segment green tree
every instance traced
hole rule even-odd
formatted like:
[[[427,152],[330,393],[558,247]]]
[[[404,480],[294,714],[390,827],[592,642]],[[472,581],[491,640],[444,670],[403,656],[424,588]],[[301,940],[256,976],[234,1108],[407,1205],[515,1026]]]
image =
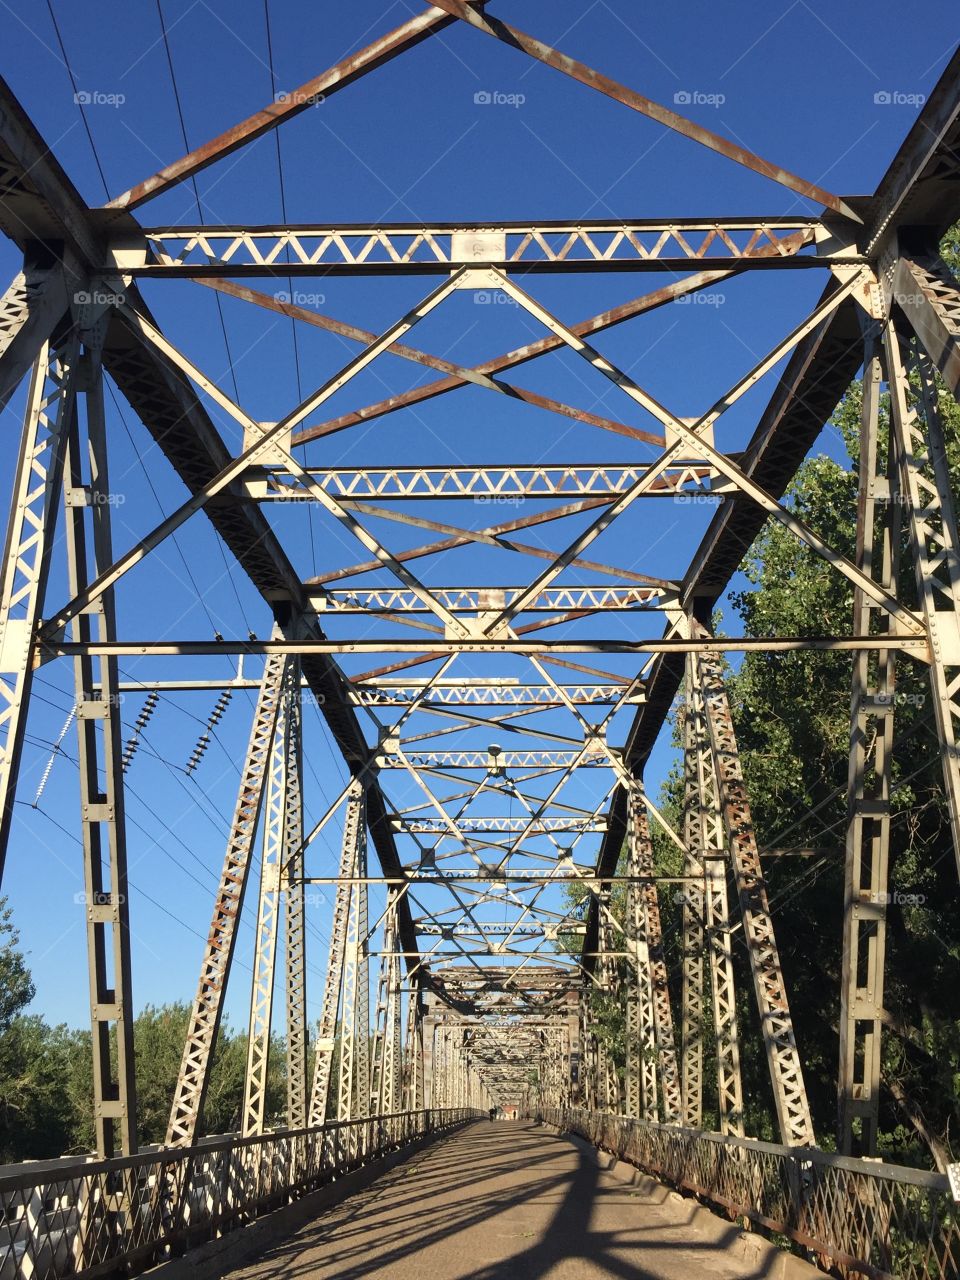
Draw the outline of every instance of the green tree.
[[[728,690],[760,849],[800,851],[804,856],[766,857],[765,870],[818,1139],[829,1147],[835,1127],[847,771],[849,758],[851,657],[843,654],[750,652],[728,677]],[[960,925],[956,914],[957,872],[946,809],[927,677],[922,665],[905,658],[898,660],[890,884],[882,1073],[881,1150],[890,1160],[942,1166],[955,1150],[952,1137],[960,1123]],[[749,587],[732,598],[745,636],[845,634],[851,626],[852,594],[849,582],[776,521],[768,521],[742,564]],[[852,384],[831,420],[850,456],[843,464],[819,453],[804,462],[784,498],[786,505],[850,559],[855,551],[861,384]],[[774,1138],[769,1082],[742,932],[736,931],[734,949],[748,1133]],[[955,496],[960,493],[960,409],[941,387],[938,396]],[[679,974],[680,917],[671,893],[661,892],[661,908],[673,982]],[[622,1042],[622,1016],[607,1002],[597,1003],[600,1032],[615,1053]],[[661,805],[679,830],[683,791],[681,773],[674,769],[662,790]],[[916,606],[914,574],[904,520],[899,598]],[[655,860],[662,875],[676,872],[675,849],[654,827]],[[960,223],[943,241],[944,258],[956,273],[960,260]],[[709,1033],[705,1042],[706,1124],[717,1123],[710,1092]],[[881,399],[880,440],[886,439],[890,402]]]

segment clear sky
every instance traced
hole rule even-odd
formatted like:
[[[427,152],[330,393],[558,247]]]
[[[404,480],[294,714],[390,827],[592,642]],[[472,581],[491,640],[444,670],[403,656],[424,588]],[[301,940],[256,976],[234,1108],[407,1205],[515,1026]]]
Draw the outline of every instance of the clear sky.
[[[197,187],[181,186],[139,210],[142,223],[402,222],[816,214],[810,203],[469,29],[454,26],[285,126],[260,140],[198,176]],[[957,43],[957,6],[942,0],[909,9],[891,1],[659,5],[491,0],[494,13],[782,166],[842,195],[871,193]],[[419,10],[414,2],[314,6],[299,0],[145,0],[129,3],[0,0],[0,69],[85,198],[98,205],[184,153],[204,141]],[[216,695],[164,695],[127,778],[136,1006],[192,996],[252,707],[251,695],[235,695],[200,768],[191,778],[183,770]],[[38,673],[5,883],[39,991],[35,1007],[52,1020],[85,1021],[86,977],[74,730],[67,732],[37,808],[31,802],[73,700],[71,671],[61,662]],[[697,416],[806,315],[824,285],[821,272],[754,273],[695,305],[674,306],[603,334],[600,349],[678,415]],[[652,451],[472,387],[306,450],[310,464],[645,460]],[[355,345],[312,329],[293,334],[290,323],[181,280],[145,284],[147,301],[172,339],[259,420],[275,421],[354,354]],[[134,572],[119,595],[122,636],[268,635],[269,614],[201,516]],[[183,499],[183,491],[126,404],[108,396],[117,551],[124,549]],[[678,578],[711,517],[710,509],[654,501],[600,541],[596,554],[635,571]],[[486,306],[460,295],[416,329],[416,345],[457,362],[474,363],[540,335],[532,319],[513,306]],[[434,286],[431,278],[301,280],[316,310],[380,332]],[[523,367],[519,384],[637,426],[651,426],[638,409],[566,353]],[[528,289],[569,323],[642,293],[663,277],[622,274],[533,277]],[[304,576],[366,558],[321,516],[271,512]],[[307,711],[307,821],[321,815],[347,776],[318,713]],[[390,357],[378,363],[322,411],[327,417],[434,376]],[[435,585],[504,580],[499,564],[476,551],[430,570]],[[743,447],[770,392],[770,377],[735,408],[717,439],[726,450]],[[311,906],[309,1015],[317,1014],[329,909],[322,899]],[[229,1006],[235,1024],[246,1017],[254,898],[250,895]],[[23,406],[22,391],[3,414],[2,492],[8,492]],[[316,873],[329,872],[338,839],[329,827],[312,853]],[[148,681],[173,672],[173,663],[125,664],[124,676]],[[420,532],[372,522],[396,550],[422,540]],[[668,743],[652,759],[647,784],[655,792],[672,761]],[[468,516],[477,525],[516,517],[516,510],[481,508]],[[593,634],[630,635],[629,617],[605,621]],[[193,663],[190,675],[225,675],[228,662]],[[131,694],[122,707],[126,734],[143,700]],[[12,278],[19,255],[4,242],[0,268]],[[464,521],[463,505],[431,511],[438,520]],[[63,565],[58,558],[49,595],[64,598]],[[824,432],[816,448],[840,457],[839,441]],[[213,413],[232,446],[240,447],[236,427]],[[517,582],[529,580],[530,564],[518,559]]]

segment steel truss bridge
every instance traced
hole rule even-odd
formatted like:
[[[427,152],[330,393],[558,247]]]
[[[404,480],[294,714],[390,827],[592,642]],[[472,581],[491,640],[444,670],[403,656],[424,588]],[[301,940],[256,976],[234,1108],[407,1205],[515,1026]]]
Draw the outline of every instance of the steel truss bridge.
[[[960,390],[960,293],[937,248],[960,211],[960,55],[953,58],[871,197],[840,197],[763,159],[462,0],[439,0],[392,31],[99,208],[89,208],[6,85],[0,113],[0,227],[23,253],[23,267],[0,300],[0,405],[27,385],[0,594],[0,847],[8,845],[34,678],[48,664],[73,664],[80,798],[73,822],[83,849],[98,1158],[0,1173],[4,1226],[24,1277],[145,1266],[182,1242],[227,1229],[411,1138],[507,1103],[604,1143],[660,1176],[786,1234],[826,1262],[870,1274],[956,1275],[958,1218],[944,1178],[872,1163],[877,1140],[896,667],[918,663],[928,674],[954,845],[960,853],[960,543],[936,387]],[[632,110],[784,188],[818,211],[808,216],[396,225],[150,225],[148,203],[296,116],[458,22],[531,57]],[[853,671],[840,1030],[838,1155],[814,1125],[724,679],[724,653],[850,652]],[[138,1154],[124,776],[160,694],[255,691],[237,795],[163,1148]],[[600,334],[756,272],[819,272],[824,286],[815,307],[695,418],[675,412],[593,345]],[[244,302],[254,314],[338,335],[355,353],[275,422],[249,412],[159,324],[141,291],[176,279]],[[403,465],[322,465],[323,441],[442,398],[452,415],[464,386],[508,398],[618,441],[621,462],[571,461],[530,433],[528,458],[453,463],[405,451]],[[845,633],[748,640],[714,636],[711,611],[766,521],[779,522],[853,587],[854,613]],[[174,535],[206,519],[263,602],[264,634],[199,636],[128,622],[123,593]],[[859,370],[863,370],[857,554],[848,560],[782,500],[791,478]],[[182,485],[183,500],[132,546],[114,537],[106,386],[114,387]],[[257,929],[241,1134],[197,1144],[245,895]],[[461,365],[416,343],[418,325],[480,291],[510,301],[541,336],[475,365]],[[666,578],[594,558],[612,525],[670,502],[711,503],[700,546]],[[266,281],[315,277],[424,278],[418,302],[377,333],[264,291]],[[541,300],[543,277],[638,272],[634,299],[589,317],[558,315]],[[321,716],[349,770],[349,782],[312,827],[304,822],[303,726]],[[557,352],[612,388],[608,418],[526,387],[523,368]],[[684,814],[672,825],[644,786],[644,766],[671,709],[682,724]],[[333,900],[318,1026],[306,1020],[307,904],[311,885],[327,885]],[[744,1132],[743,1053],[765,1056],[780,1145],[756,1143]],[[386,353],[428,372],[414,387],[344,408],[342,392]],[[308,514],[358,548],[356,561],[297,569]],[[594,994],[626,1007],[626,1061],[623,1082],[597,1029]],[[745,947],[762,1038],[755,1045],[739,1023],[732,937]],[[765,399],[745,448],[724,448],[725,415],[763,380]],[[671,984],[661,915],[668,893],[682,900],[682,1000]],[[286,1114],[267,1114],[268,1057],[278,1024],[286,1034]],[[899,598],[892,547],[906,522],[916,597]],[[132,739],[120,721],[120,694],[145,696]],[[654,830],[678,851],[676,875],[657,871]],[[234,678],[211,677],[206,662],[235,654]],[[336,833],[337,865],[317,855],[319,832]],[[704,1095],[717,1098],[720,1132],[704,1130]],[[878,412],[882,388],[890,393],[889,427]],[[137,657],[137,682],[119,668]]]

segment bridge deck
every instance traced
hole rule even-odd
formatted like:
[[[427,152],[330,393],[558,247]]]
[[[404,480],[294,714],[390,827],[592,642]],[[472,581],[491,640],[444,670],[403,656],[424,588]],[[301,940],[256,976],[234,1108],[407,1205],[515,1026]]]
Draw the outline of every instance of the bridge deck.
[[[708,1216],[663,1188],[632,1186],[599,1168],[591,1153],[531,1123],[479,1122],[429,1146],[278,1243],[255,1262],[229,1275],[246,1280],[286,1277],[350,1280],[583,1280],[615,1277],[633,1280],[728,1280],[775,1275],[765,1244],[759,1253],[734,1247],[743,1238],[736,1226]]]

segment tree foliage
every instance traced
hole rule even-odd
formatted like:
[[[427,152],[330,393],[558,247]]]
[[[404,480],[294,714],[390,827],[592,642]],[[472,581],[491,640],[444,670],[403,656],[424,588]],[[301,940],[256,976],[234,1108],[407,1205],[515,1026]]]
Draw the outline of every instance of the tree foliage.
[[[818,1140],[830,1147],[836,1124],[844,861],[846,840],[852,658],[849,653],[751,651],[728,676],[728,689],[758,842],[762,851],[779,944]],[[891,1160],[930,1166],[960,1157],[960,1015],[958,887],[929,682],[923,665],[902,657],[897,661],[890,870],[881,1093],[881,1153]],[[840,635],[850,632],[853,600],[850,582],[774,519],[768,521],[741,565],[747,586],[731,598],[740,626],[747,637]],[[833,548],[854,559],[862,386],[858,379],[848,390],[827,427],[843,441],[846,459],[816,453],[802,464],[783,501]],[[742,930],[733,936],[748,1133],[776,1139],[770,1087]],[[679,1043],[681,921],[674,894],[664,885],[660,897]],[[941,386],[937,390],[955,499],[960,495],[960,408]],[[899,599],[916,608],[917,595],[906,510],[901,511]],[[623,1016],[610,1001],[597,1001],[598,1030],[622,1068]],[[676,768],[665,783],[659,802],[679,831],[684,787]],[[661,875],[677,874],[677,850],[654,826],[655,859]],[[717,1124],[716,1099],[711,1096],[711,1027],[704,1027],[706,1126]],[[942,254],[956,274],[960,260],[960,223],[943,241]],[[883,396],[880,408],[881,465],[889,423],[889,398]],[[681,746],[675,722],[674,746]]]
[[[0,906],[0,1081],[0,1163],[94,1151],[92,1056],[89,1031],[48,1025],[42,1017],[25,1012],[35,991],[9,910]],[[138,1104],[139,1144],[161,1143],[164,1139],[190,1013],[187,1003],[145,1007],[134,1021],[135,1069]],[[240,1125],[247,1036],[225,1026],[219,1031],[204,1114],[204,1133],[234,1132]],[[266,1109],[268,1124],[282,1124],[286,1102],[284,1043],[277,1036],[271,1046]]]

